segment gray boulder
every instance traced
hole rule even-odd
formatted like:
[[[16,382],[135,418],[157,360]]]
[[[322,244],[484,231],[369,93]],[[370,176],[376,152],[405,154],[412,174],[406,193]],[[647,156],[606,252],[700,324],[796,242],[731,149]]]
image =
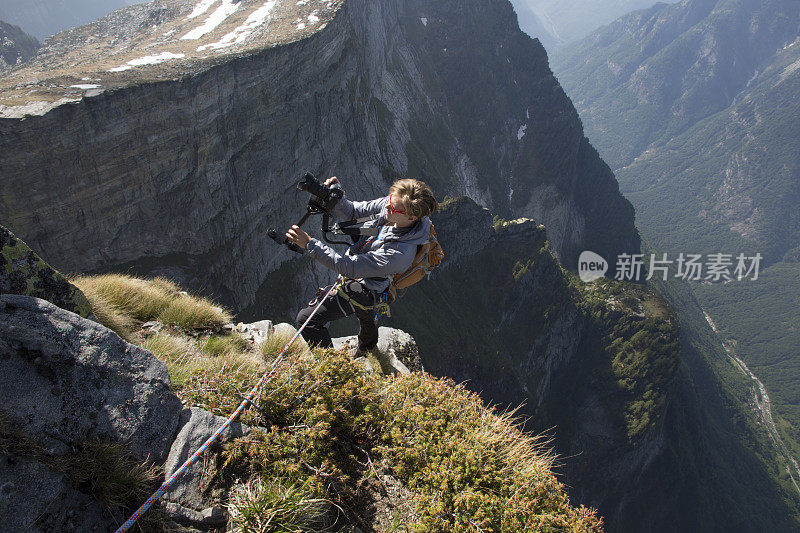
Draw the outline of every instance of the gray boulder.
[[[75,446],[91,438],[126,443],[131,453],[141,460],[160,465],[165,460],[178,426],[181,402],[171,391],[166,366],[149,352],[124,341],[109,329],[38,298],[3,293],[0,297],[0,407],[23,434],[53,454],[65,454]]]
[[[239,332],[242,338],[251,342],[257,345],[262,343],[271,335],[274,330],[273,322],[269,320],[264,320],[248,324],[240,323],[235,326],[235,331]]]
[[[372,352],[380,364],[382,373],[387,374],[391,373],[400,374],[423,370],[417,344],[409,334],[401,330],[387,327],[379,327],[379,338],[377,346]],[[354,352],[358,343],[357,336],[351,336],[333,339],[334,349],[348,349]],[[368,370],[373,370],[369,360],[365,358],[364,363]]]
[[[171,448],[165,466],[165,480],[169,478],[226,420],[200,408],[192,407],[183,410],[180,415],[180,428]],[[209,480],[204,474],[203,457],[177,479],[169,490],[164,493],[163,500],[178,504],[182,507],[197,510],[206,510],[205,514],[201,513],[184,513],[188,522],[206,523],[216,515],[208,509],[208,499],[203,495]],[[219,444],[229,439],[246,435],[251,431],[248,426],[235,422],[222,433],[217,441],[205,455],[219,449]],[[173,511],[180,508],[173,506],[166,506]],[[194,514],[203,519],[194,519]]]

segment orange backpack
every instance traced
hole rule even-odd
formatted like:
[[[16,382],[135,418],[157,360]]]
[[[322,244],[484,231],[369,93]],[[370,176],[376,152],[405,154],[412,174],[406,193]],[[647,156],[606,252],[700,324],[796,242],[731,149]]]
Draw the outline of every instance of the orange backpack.
[[[397,289],[404,289],[416,283],[425,277],[429,276],[432,270],[442,261],[444,254],[442,247],[438,241],[436,232],[432,222],[430,228],[430,234],[427,242],[418,246],[417,253],[410,268],[401,273],[394,275],[389,288],[389,304],[397,298]]]

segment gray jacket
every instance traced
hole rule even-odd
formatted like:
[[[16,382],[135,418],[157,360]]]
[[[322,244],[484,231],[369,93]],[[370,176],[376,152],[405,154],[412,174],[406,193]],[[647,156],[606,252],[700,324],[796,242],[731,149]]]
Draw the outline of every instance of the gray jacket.
[[[372,237],[363,237],[342,255],[326,244],[312,237],[307,246],[307,253],[324,266],[348,278],[360,280],[370,290],[381,292],[389,286],[391,277],[406,270],[410,267],[417,252],[417,246],[428,241],[431,223],[429,217],[424,217],[411,227],[405,228],[398,228],[382,225],[386,222],[385,207],[389,201],[389,196],[370,201],[351,202],[344,196],[337,204],[333,213],[337,218],[344,221],[365,217],[373,214],[382,213],[379,218],[366,223],[364,227],[383,226],[380,235]]]

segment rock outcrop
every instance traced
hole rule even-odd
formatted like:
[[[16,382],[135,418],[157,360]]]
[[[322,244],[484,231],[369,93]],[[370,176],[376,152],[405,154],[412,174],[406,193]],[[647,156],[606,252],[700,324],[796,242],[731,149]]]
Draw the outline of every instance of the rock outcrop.
[[[194,525],[218,526],[227,522],[227,513],[221,508],[208,505],[208,497],[204,493],[211,475],[203,468],[203,462],[199,461],[186,471],[176,483],[164,494],[162,507],[166,509],[171,516]],[[223,425],[226,419],[196,407],[184,409],[181,413],[179,421],[179,429],[171,448],[165,464],[165,480],[172,476],[195,451],[199,449],[212,434]],[[229,439],[247,435],[250,431],[249,427],[236,422],[224,431],[217,442],[208,453],[214,453],[222,443]]]
[[[127,343],[105,327],[76,315],[38,298],[7,294],[0,296],[0,373],[3,379],[0,395],[2,410],[21,432],[53,454],[63,454],[90,438],[126,443],[133,454],[141,460],[160,465],[166,458],[178,424],[181,402],[170,390],[166,366],[147,351]]]
[[[376,371],[386,374],[406,374],[410,372],[417,372],[423,370],[418,347],[412,336],[401,330],[385,327],[379,327],[379,338],[377,346],[367,354],[360,355],[365,366],[368,371]],[[334,348],[348,350],[355,355],[358,343],[357,336],[333,338]],[[372,368],[377,364],[380,368]],[[375,357],[371,361],[370,357]]]
[[[92,312],[91,306],[81,291],[67,281],[62,274],[52,268],[37,255],[22,241],[17,238],[6,228],[0,225],[0,294],[9,293],[36,297],[50,302],[63,309],[74,312],[85,318],[90,316]]]

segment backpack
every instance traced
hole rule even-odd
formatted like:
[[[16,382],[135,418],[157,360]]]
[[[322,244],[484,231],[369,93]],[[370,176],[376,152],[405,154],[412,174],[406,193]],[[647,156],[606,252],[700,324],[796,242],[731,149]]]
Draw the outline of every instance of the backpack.
[[[416,283],[425,277],[429,276],[431,272],[442,260],[444,256],[443,250],[437,238],[437,235],[432,222],[430,228],[430,234],[427,242],[418,246],[417,252],[411,266],[406,271],[396,274],[391,281],[389,289],[388,302],[391,303],[397,298],[397,289],[404,289]]]

